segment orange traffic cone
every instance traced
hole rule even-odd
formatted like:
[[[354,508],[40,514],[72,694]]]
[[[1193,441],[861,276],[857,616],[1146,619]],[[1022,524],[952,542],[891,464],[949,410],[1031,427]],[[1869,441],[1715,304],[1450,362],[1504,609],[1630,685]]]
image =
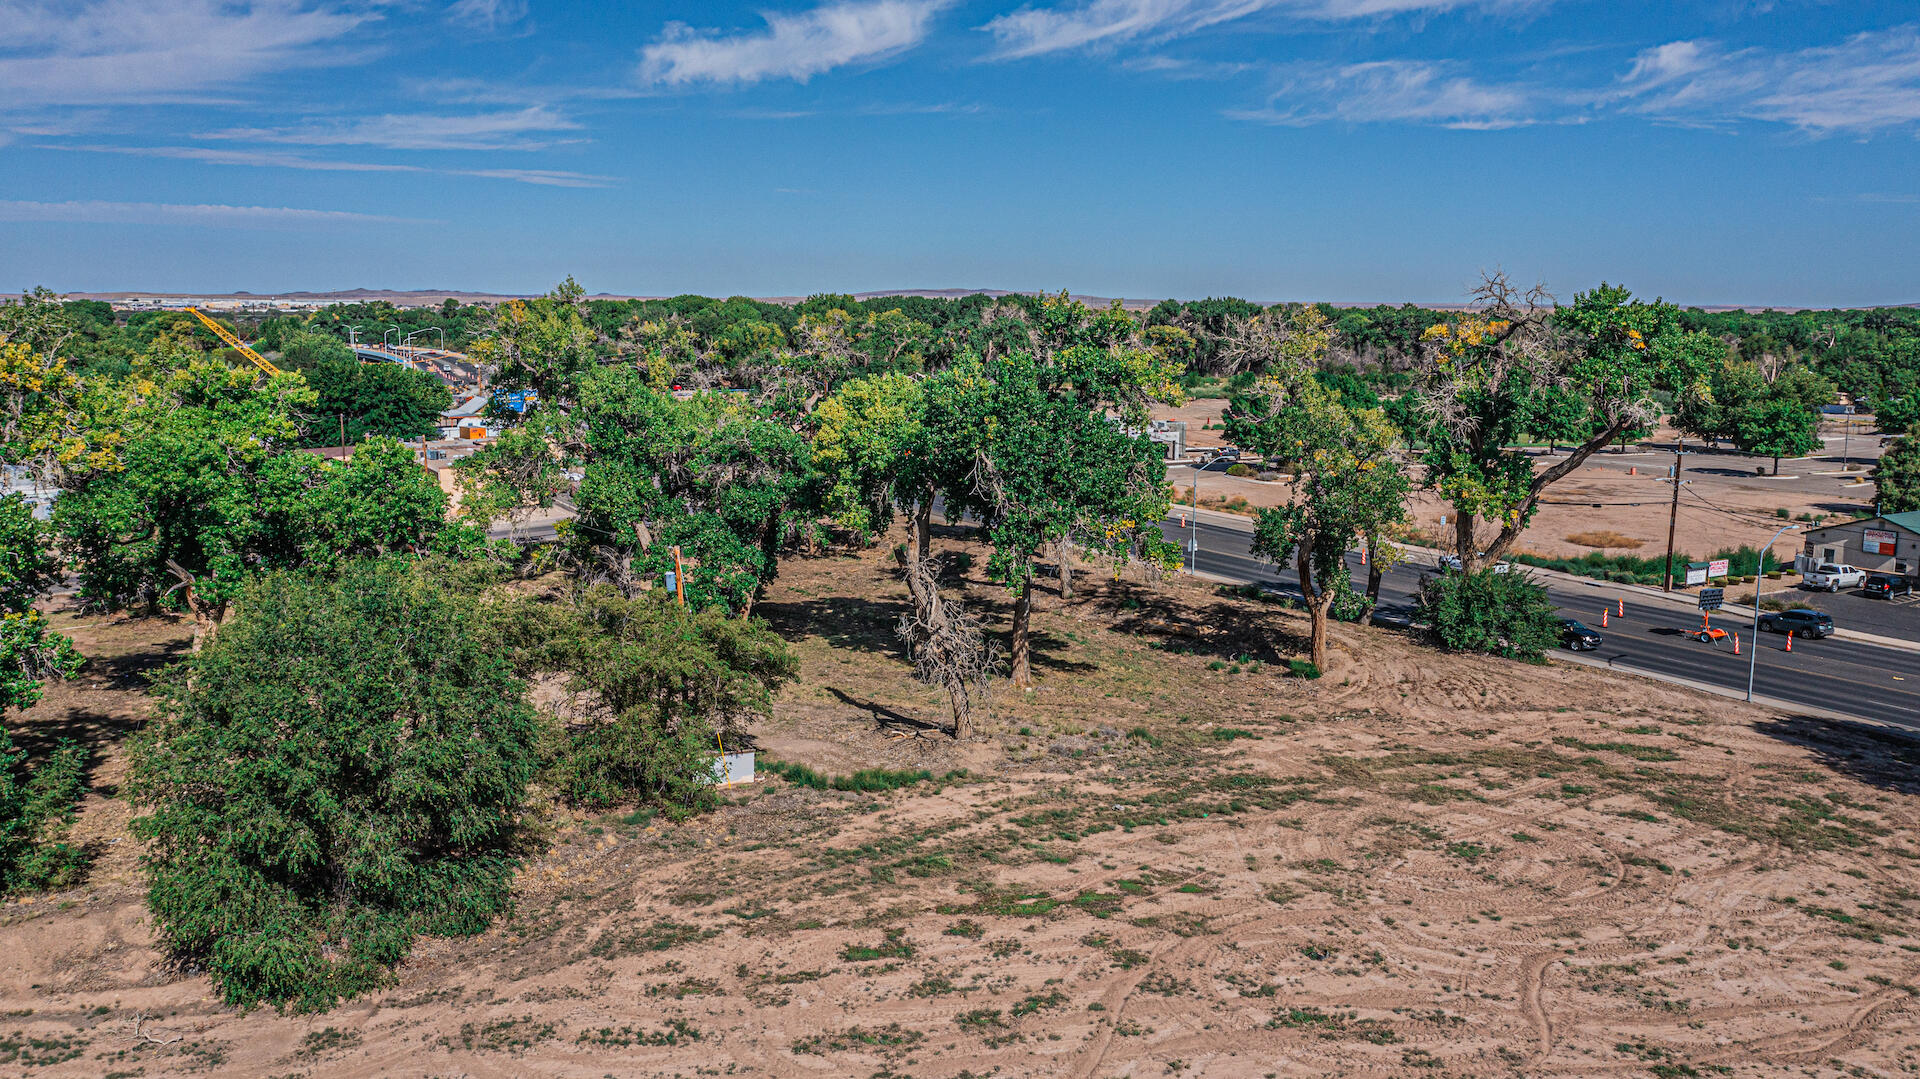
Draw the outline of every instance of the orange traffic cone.
[[[1608,615],[1609,613],[1607,609],[1603,607],[1602,620],[1602,627],[1604,628],[1608,626]]]
[[[1618,609],[1617,613],[1621,616],[1624,616],[1624,599],[1623,597],[1618,600]]]
[[[1739,636],[1736,632],[1733,636],[1733,654],[1737,656],[1740,654],[1740,645]]]
[[[1793,631],[1789,630],[1787,635],[1785,647],[1785,652],[1791,652],[1792,650]]]

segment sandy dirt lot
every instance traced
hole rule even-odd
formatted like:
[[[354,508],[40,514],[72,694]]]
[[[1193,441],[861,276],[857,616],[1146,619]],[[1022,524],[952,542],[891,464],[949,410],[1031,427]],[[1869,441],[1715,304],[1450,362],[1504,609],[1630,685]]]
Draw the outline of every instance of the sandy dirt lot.
[[[1290,611],[1198,585],[1088,579],[1074,603],[1041,602],[1037,692],[1000,695],[983,738],[961,746],[920,729],[940,717],[938,696],[914,684],[888,632],[904,596],[878,553],[793,564],[762,609],[800,649],[803,674],[761,733],[766,752],[834,774],[877,764],[950,776],[879,796],[816,790],[768,779],[684,826],[616,813],[584,819],[545,809],[528,822],[547,850],[523,871],[516,916],[472,940],[423,940],[391,989],[321,1016],[226,1009],[197,972],[169,967],[151,944],[126,804],[115,799],[120,741],[145,710],[140,675],[185,640],[182,626],[67,620],[96,661],[25,716],[31,745],[64,731],[101,749],[79,831],[98,856],[85,886],[0,907],[0,1074],[38,1076],[918,1076],[1818,1076],[1907,1074],[1919,1069],[1920,745],[1869,728],[1786,716],[1588,670],[1442,655],[1387,631],[1341,627],[1333,669],[1315,682],[1283,676],[1303,621]],[[1004,626],[1004,596],[974,577],[970,601]],[[941,546],[985,557],[956,532]]]

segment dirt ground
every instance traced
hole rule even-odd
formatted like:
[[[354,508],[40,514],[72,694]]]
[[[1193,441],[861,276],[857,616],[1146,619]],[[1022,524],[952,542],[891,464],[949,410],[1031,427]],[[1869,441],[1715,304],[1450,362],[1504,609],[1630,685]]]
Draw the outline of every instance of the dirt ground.
[[[1729,547],[1761,545],[1786,520],[1870,509],[1874,488],[1864,480],[1879,449],[1866,424],[1856,423],[1851,460],[1862,468],[1855,475],[1842,476],[1839,444],[1782,472],[1799,473],[1782,477],[1741,475],[1717,466],[1699,472],[1689,463],[1688,487],[1677,511],[1676,550],[1702,558]],[[1605,450],[1553,487],[1518,543],[1520,550],[1551,557],[1577,556],[1598,550],[1656,558],[1665,552],[1671,495],[1665,479],[1672,454]],[[1276,506],[1287,499],[1287,485],[1209,471],[1200,480],[1201,505],[1232,511],[1223,501],[1239,497],[1246,507]],[[1178,408],[1155,411],[1157,417],[1189,421],[1189,444],[1198,448],[1225,445],[1221,417],[1226,401],[1200,398]],[[1451,531],[1440,524],[1452,509],[1430,492],[1421,491],[1411,501],[1415,530],[1451,545]],[[1177,467],[1169,471],[1179,502],[1190,498],[1191,471]],[[1776,544],[1775,553],[1790,563],[1800,543],[1790,535]],[[1649,441],[1669,446],[1677,433],[1665,428],[1654,431]],[[1837,437],[1843,428],[1830,422],[1822,430]],[[1601,549],[1591,540],[1624,541]],[[1543,453],[1539,468],[1550,461]],[[1200,429],[1208,421],[1215,430]]]
[[[919,1076],[1882,1076],[1920,1071],[1920,771],[1920,745],[1867,727],[1789,716],[1580,668],[1447,656],[1385,630],[1340,627],[1332,669],[1315,682],[1284,676],[1303,620],[1291,611],[1204,586],[1085,575],[1073,604],[1046,597],[1037,613],[1039,689],[999,695],[981,738],[960,746],[923,728],[941,718],[939,697],[912,682],[889,632],[904,595],[878,552],[793,563],[761,609],[798,647],[803,672],[760,733],[764,752],[839,775],[864,766],[925,768],[939,778],[881,796],[813,790],[769,778],[684,826],[615,813],[581,820],[550,811],[529,822],[551,845],[521,876],[515,917],[470,940],[422,940],[391,989],[320,1016],[232,1011],[194,971],[169,968],[152,946],[126,805],[114,798],[122,740],[146,709],[140,678],[184,642],[184,627],[63,618],[94,659],[80,681],[56,687],[23,720],[33,747],[62,732],[100,750],[78,833],[97,855],[84,886],[0,907],[0,1074],[38,1076]],[[974,570],[969,602],[1002,626],[1008,610]],[[984,551],[955,531],[940,546],[984,564]]]

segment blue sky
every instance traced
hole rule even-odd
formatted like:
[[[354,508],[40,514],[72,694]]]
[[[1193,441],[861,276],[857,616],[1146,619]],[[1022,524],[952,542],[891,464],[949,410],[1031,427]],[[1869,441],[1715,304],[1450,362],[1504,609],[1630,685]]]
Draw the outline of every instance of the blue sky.
[[[609,5],[475,0],[0,0],[0,289],[250,291],[368,287],[541,291],[570,273],[592,292],[784,295],[910,287],[1064,288],[1107,296],[1456,301],[1483,270],[1497,268],[1565,294],[1605,279],[1684,303],[1869,304],[1920,300],[1920,7],[1906,3],[1711,0],[1668,4],[1574,0],[800,0]]]

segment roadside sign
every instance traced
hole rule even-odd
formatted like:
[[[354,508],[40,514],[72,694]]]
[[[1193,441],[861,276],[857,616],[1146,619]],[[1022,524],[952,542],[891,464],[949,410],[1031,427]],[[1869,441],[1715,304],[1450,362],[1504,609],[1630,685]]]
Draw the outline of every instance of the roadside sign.
[[[1687,564],[1684,584],[1690,586],[1704,584],[1708,578],[1708,563],[1695,562]]]
[[[502,395],[503,402],[508,409],[517,413],[522,413],[526,411],[528,395],[522,391],[516,391]]]
[[[1868,554],[1893,555],[1896,551],[1898,535],[1890,530],[1869,529],[1864,529],[1864,544],[1863,551]]]
[[[1725,577],[1729,575],[1729,560],[1724,558],[1712,560],[1708,563],[1707,574],[1708,578]]]
[[[1724,588],[1703,588],[1698,595],[1698,606],[1702,611],[1716,610],[1724,607]]]

